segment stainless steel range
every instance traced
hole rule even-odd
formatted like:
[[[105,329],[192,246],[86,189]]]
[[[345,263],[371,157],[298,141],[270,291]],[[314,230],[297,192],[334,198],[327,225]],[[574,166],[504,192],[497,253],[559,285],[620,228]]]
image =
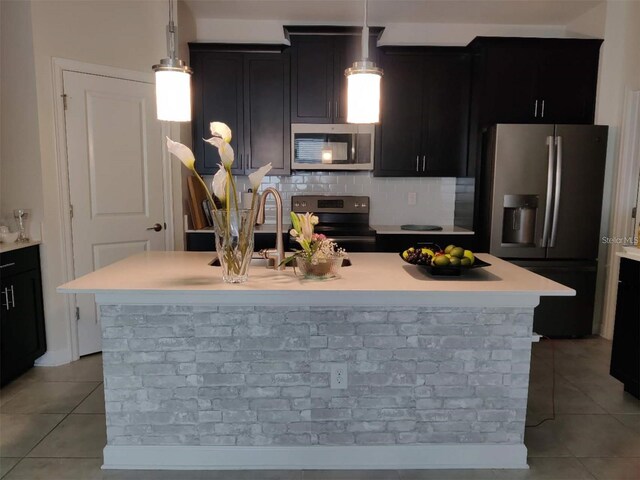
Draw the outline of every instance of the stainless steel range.
[[[319,217],[319,223],[315,228],[315,232],[323,234],[334,241],[348,252],[374,252],[376,245],[376,231],[369,227],[370,198],[366,196],[340,196],[318,195],[303,195],[301,196],[293,196],[291,200],[291,211],[298,213],[312,212]],[[294,249],[300,247],[289,237],[289,249]]]

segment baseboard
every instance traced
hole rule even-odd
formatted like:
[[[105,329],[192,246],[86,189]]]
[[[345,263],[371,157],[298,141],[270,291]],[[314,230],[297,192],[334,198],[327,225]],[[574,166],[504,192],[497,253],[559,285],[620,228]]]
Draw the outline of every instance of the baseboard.
[[[270,469],[287,470],[310,469],[441,469],[499,468],[527,469],[527,450],[524,445],[478,444],[426,444],[422,445],[364,446],[266,446],[262,447],[248,446],[159,446],[107,445],[104,450],[104,469],[199,470],[241,470]]]
[[[54,350],[56,351],[47,350],[44,355],[35,360],[35,365],[40,366],[49,367],[58,366],[70,363],[72,360],[71,352],[67,348],[62,350]]]

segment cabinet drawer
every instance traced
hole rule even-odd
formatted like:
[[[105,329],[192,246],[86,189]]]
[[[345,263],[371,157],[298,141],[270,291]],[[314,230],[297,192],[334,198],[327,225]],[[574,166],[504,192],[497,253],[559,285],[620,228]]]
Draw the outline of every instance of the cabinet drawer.
[[[30,270],[40,269],[39,246],[35,245],[33,246],[27,247],[0,254],[0,275],[4,278],[11,275]]]

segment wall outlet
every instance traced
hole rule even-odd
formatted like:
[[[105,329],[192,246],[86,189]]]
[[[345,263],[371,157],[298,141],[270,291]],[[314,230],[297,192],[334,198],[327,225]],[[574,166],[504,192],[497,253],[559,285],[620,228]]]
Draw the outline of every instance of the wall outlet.
[[[417,203],[417,196],[416,192],[409,192],[408,195],[408,205],[411,206],[415,206]]]
[[[331,389],[345,389],[348,387],[347,368],[347,363],[335,363],[331,365],[331,369],[330,384]]]

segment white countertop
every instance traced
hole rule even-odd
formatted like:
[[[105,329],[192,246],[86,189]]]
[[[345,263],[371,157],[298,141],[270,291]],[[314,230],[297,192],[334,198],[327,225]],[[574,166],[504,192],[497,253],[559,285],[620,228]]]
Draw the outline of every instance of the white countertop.
[[[618,257],[630,259],[631,260],[640,261],[640,248],[636,247],[629,246],[625,246],[624,248],[623,246],[623,251],[616,254]]]
[[[0,253],[4,253],[8,252],[41,244],[41,241],[30,241],[28,242],[20,242],[4,243],[0,243]]]
[[[212,305],[363,306],[536,306],[540,296],[574,296],[576,291],[487,254],[478,255],[493,266],[468,272],[465,276],[452,278],[431,277],[423,273],[418,267],[404,263],[398,255],[393,253],[354,253],[350,255],[353,265],[341,269],[340,278],[324,281],[305,280],[295,275],[292,267],[283,272],[271,270],[261,266],[251,266],[248,283],[236,285],[223,283],[219,267],[208,266],[216,254],[209,252],[145,252],[120,261],[58,287],[58,293],[94,293],[99,304],[205,304]]]
[[[473,235],[474,231],[469,230],[462,227],[451,225],[442,225],[442,230],[436,231],[424,231],[402,230],[400,225],[372,225],[371,227],[379,234],[387,235],[388,234],[397,234],[410,235],[414,234],[419,235]]]

